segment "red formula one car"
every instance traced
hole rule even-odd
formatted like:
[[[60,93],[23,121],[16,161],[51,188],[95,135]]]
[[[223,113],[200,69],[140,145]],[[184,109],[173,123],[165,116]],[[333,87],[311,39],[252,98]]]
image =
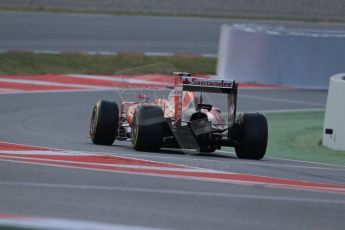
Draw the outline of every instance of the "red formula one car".
[[[266,150],[268,134],[267,120],[263,114],[257,113],[241,113],[236,116],[237,100],[237,90],[238,84],[234,81],[214,79],[207,79],[203,77],[193,77],[189,74],[184,72],[175,72],[175,85],[167,98],[159,97],[150,100],[144,95],[138,95],[142,100],[137,102],[131,101],[122,101],[120,107],[114,102],[100,101],[93,107],[90,129],[90,135],[93,143],[103,145],[112,145],[115,140],[131,140],[133,148],[140,151],[157,151],[163,148],[171,148],[194,149],[199,152],[211,153],[224,146],[234,147],[238,158],[255,159],[260,159],[264,157]],[[204,97],[206,93],[224,94],[227,98],[227,111],[223,112],[213,105],[204,103]]]

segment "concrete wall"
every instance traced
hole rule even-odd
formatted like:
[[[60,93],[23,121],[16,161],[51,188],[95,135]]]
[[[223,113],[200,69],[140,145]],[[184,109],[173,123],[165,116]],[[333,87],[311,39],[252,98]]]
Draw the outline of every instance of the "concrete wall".
[[[276,84],[281,84],[306,88],[328,88],[329,80],[329,76],[341,72],[345,72],[345,32],[298,30],[260,25],[237,24],[232,26],[222,25],[219,47],[219,54],[217,72],[217,76],[243,81]]]
[[[327,100],[324,124],[323,135],[323,145],[329,148],[336,150],[340,150],[345,151],[345,101],[344,103],[345,95],[345,73],[341,73],[343,74],[338,74],[331,77]]]
[[[47,9],[79,10],[84,11],[130,13],[145,13],[164,14],[187,15],[216,16],[216,17],[261,18],[289,19],[308,20],[328,20],[345,21],[345,0],[0,0],[0,7],[14,8]]]

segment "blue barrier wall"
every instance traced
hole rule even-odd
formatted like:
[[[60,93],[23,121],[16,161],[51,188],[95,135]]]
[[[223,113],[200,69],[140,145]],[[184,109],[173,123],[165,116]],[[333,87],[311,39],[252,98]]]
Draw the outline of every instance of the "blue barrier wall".
[[[240,81],[288,85],[306,88],[328,88],[330,76],[336,73],[345,72],[345,32],[339,31],[292,29],[262,25],[240,24],[236,24],[231,26],[223,25],[222,27],[219,48],[219,55],[217,73],[218,77],[235,79]]]

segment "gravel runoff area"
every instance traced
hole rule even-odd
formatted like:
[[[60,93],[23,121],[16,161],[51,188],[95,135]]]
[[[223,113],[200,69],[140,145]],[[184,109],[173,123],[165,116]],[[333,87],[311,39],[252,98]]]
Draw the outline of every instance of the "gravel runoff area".
[[[345,21],[345,0],[339,0],[267,0],[184,0],[125,0],[127,1],[119,0],[49,0],[0,0],[0,8],[5,9],[21,9],[44,10],[81,11],[101,13],[147,14],[178,15],[203,16],[220,17],[247,18],[305,20],[310,21]]]

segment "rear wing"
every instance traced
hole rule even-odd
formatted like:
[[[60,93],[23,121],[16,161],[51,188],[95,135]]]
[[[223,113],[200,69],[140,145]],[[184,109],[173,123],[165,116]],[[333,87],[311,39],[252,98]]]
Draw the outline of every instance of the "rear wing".
[[[179,76],[175,78],[174,102],[175,104],[175,121],[178,121],[182,114],[182,105],[183,91],[198,92],[205,92],[216,93],[227,94],[228,102],[228,122],[229,126],[235,123],[236,116],[237,98],[237,92],[238,84],[234,80],[214,79],[208,79],[204,77],[192,77],[189,73],[181,72],[174,72],[174,74]]]
[[[234,80],[214,79],[210,79],[199,77],[191,77],[183,76],[181,77],[182,83],[182,87],[183,91],[189,91],[217,93],[230,94],[236,92],[237,88],[237,84]]]

